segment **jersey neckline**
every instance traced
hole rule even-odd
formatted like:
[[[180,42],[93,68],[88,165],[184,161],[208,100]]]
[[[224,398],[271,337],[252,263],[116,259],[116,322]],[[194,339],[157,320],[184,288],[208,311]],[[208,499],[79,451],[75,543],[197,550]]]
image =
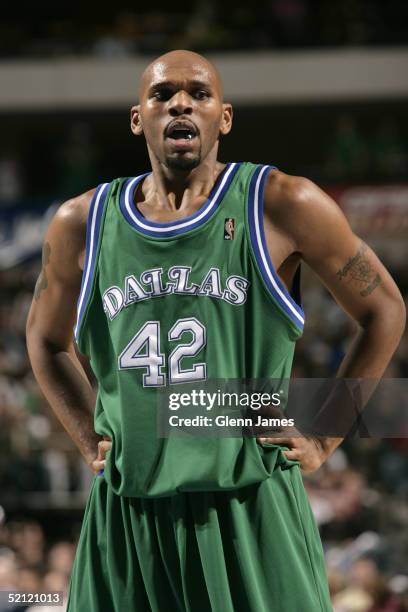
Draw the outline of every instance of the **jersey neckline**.
[[[156,237],[169,237],[179,235],[197,228],[204,224],[214,213],[218,208],[234,177],[241,163],[229,162],[224,169],[221,174],[220,180],[216,181],[207,199],[195,213],[174,221],[168,222],[157,222],[148,220],[141,214],[136,205],[134,198],[135,190],[138,184],[144,177],[148,176],[151,172],[145,173],[135,177],[126,180],[121,190],[120,199],[120,208],[122,213],[129,224],[135,229],[146,235]]]

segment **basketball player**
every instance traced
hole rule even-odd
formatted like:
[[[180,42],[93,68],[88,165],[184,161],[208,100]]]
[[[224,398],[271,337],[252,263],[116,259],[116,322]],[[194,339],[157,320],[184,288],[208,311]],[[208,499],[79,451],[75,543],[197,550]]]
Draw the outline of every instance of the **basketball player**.
[[[338,445],[341,439],[296,437],[264,438],[158,437],[156,429],[157,393],[162,387],[214,378],[289,378],[296,339],[301,335],[305,317],[297,297],[296,274],[301,259],[308,263],[347,313],[358,323],[359,330],[338,374],[349,378],[381,378],[404,329],[404,305],[396,285],[370,248],[353,234],[337,205],[308,179],[289,176],[271,166],[217,161],[219,139],[232,129],[232,107],[223,101],[221,80],[213,64],[193,52],[175,51],[158,58],[145,71],[141,79],[138,104],[131,109],[131,132],[145,137],[153,171],[133,178],[113,180],[63,204],[48,229],[43,250],[43,264],[29,317],[27,330],[30,359],[40,387],[95,474],[86,509],[71,580],[68,608],[69,612],[272,612],[314,612],[331,610],[319,535],[303,487],[301,472],[317,470]],[[72,327],[80,353],[87,355],[98,384],[96,406],[93,391],[76,356]]]

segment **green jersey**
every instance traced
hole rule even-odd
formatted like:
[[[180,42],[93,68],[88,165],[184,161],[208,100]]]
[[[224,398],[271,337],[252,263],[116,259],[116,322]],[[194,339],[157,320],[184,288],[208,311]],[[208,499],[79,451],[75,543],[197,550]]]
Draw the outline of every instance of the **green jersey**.
[[[279,279],[268,253],[263,226],[263,196],[265,181],[271,167],[246,163],[228,163],[215,185],[208,199],[196,213],[176,221],[161,223],[150,221],[140,214],[134,199],[135,187],[147,174],[98,186],[91,204],[87,226],[86,255],[75,334],[80,351],[88,356],[99,386],[95,414],[95,431],[112,438],[112,448],[106,460],[105,478],[116,494],[127,496],[146,497],[165,496],[184,491],[233,489],[265,480],[270,474],[254,437],[159,437],[157,430],[157,393],[164,387],[215,379],[286,379],[290,377],[295,342],[302,332],[304,317],[302,309]]]

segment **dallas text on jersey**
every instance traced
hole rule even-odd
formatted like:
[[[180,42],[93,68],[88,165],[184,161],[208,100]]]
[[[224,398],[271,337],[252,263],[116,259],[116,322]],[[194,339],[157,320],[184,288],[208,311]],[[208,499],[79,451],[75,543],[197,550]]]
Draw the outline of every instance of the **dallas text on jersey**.
[[[132,273],[124,277],[123,288],[114,285],[105,290],[102,297],[105,311],[111,320],[117,316],[123,308],[136,303],[153,298],[161,297],[169,294],[194,295],[201,297],[210,297],[223,300],[235,306],[244,304],[247,297],[247,291],[250,283],[246,278],[236,275],[231,275],[226,279],[225,288],[222,287],[221,274],[218,268],[212,266],[199,283],[190,282],[190,276],[192,272],[192,268],[188,266],[173,266],[167,270],[167,279],[163,268],[153,268],[146,270],[140,274],[139,279]]]

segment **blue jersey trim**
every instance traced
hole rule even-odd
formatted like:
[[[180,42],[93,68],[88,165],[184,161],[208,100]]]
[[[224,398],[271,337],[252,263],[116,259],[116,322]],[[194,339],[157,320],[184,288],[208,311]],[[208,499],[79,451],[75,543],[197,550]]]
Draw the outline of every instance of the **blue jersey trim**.
[[[193,214],[176,221],[159,223],[151,221],[142,216],[134,202],[134,193],[137,185],[148,173],[143,174],[137,177],[130,179],[123,185],[120,197],[120,208],[126,220],[132,227],[149,236],[160,237],[170,237],[179,235],[203,225],[216,211],[238,170],[240,163],[229,163],[226,167],[220,182],[216,185],[212,189],[209,197],[199,210]]]
[[[86,235],[86,250],[84,267],[82,277],[81,288],[77,304],[77,320],[74,329],[74,336],[78,342],[79,330],[82,322],[92,285],[95,267],[101,221],[104,207],[104,203],[108,189],[108,183],[104,183],[97,187],[91,202],[87,220]]]
[[[270,169],[276,168],[273,166],[259,166],[255,171],[251,179],[249,190],[248,209],[248,218],[251,242],[259,269],[268,289],[279,305],[285,313],[295,323],[298,328],[302,330],[304,325],[304,313],[301,307],[296,303],[279,277],[272,263],[266,243],[263,220],[264,194],[265,183]]]

